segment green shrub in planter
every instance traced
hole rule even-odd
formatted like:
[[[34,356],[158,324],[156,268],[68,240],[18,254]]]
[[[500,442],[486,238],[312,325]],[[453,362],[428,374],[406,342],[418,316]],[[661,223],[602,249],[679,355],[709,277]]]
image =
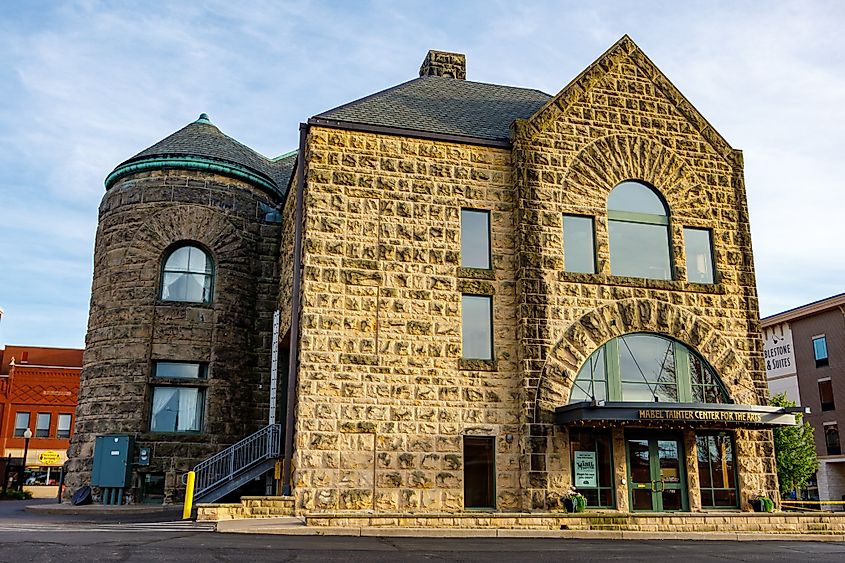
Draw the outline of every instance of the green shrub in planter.
[[[763,496],[759,496],[751,499],[750,503],[752,507],[755,512],[763,512],[770,513],[774,511],[774,504],[773,500],[767,497]]]
[[[573,494],[564,499],[564,507],[567,512],[572,513],[577,513],[584,512],[586,505],[586,500],[584,496],[578,493]]]

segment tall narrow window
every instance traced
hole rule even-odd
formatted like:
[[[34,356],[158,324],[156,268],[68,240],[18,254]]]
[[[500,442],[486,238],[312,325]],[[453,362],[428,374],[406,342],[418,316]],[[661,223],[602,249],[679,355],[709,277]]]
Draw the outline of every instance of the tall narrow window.
[[[587,429],[569,428],[569,439],[572,465],[573,469],[573,483],[578,492],[585,496],[587,505],[591,507],[614,508],[614,487],[611,438],[609,432]]]
[[[816,368],[817,367],[827,366],[829,362],[826,341],[826,337],[823,335],[812,338]]]
[[[656,279],[672,279],[669,238],[669,214],[667,206],[653,189],[637,181],[624,181],[613,189],[608,198],[608,222],[610,249],[611,269],[612,275]]]
[[[490,269],[491,265],[490,250],[490,212],[462,208],[461,213],[461,266],[467,268]]]
[[[841,447],[838,429],[838,425],[835,423],[824,423],[825,440],[827,455],[841,455]]]
[[[820,402],[822,411],[827,411],[836,410],[832,386],[832,382],[830,378],[818,379],[818,383]]]
[[[571,215],[563,215],[563,231],[564,261],[565,271],[594,274],[596,269],[595,264],[594,221],[592,217]]]
[[[72,414],[63,413],[58,415],[56,434],[56,438],[69,438],[71,430]]]
[[[462,295],[462,358],[468,359],[493,360],[492,304],[492,297],[488,296],[468,295]]]
[[[734,508],[738,506],[736,476],[732,440],[730,436],[722,434],[714,435],[697,435],[696,440],[700,486],[703,508]]]
[[[165,260],[162,276],[161,293],[161,300],[200,303],[211,303],[212,297],[214,272],[213,263],[210,256],[203,250],[195,246],[180,246],[172,251]]]
[[[23,437],[26,430],[30,424],[30,412],[16,412],[15,420],[14,437]]]
[[[38,413],[36,421],[36,428],[35,437],[42,438],[50,437],[49,436],[51,421],[51,413]]]
[[[695,283],[710,284],[714,283],[715,278],[714,273],[711,231],[704,229],[685,228],[684,233],[686,257],[687,277],[688,281]]]
[[[495,443],[493,437],[464,436],[464,508],[475,509],[495,508]]]

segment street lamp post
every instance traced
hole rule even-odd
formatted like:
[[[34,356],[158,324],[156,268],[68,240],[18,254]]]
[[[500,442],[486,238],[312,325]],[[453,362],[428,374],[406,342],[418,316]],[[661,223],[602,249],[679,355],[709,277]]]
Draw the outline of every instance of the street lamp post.
[[[29,442],[33,434],[30,428],[26,428],[23,434],[25,441],[25,445],[23,457],[21,476],[19,482],[19,490],[23,491],[23,487],[25,479],[25,475],[27,459],[28,456]]]

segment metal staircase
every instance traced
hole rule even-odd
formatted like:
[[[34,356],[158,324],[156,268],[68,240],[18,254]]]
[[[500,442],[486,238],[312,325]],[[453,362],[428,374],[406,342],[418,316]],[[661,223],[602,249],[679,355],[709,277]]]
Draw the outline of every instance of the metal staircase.
[[[194,503],[213,502],[234,491],[251,480],[262,475],[273,468],[281,454],[282,430],[280,424],[271,424],[196,465],[194,469],[195,475]]]

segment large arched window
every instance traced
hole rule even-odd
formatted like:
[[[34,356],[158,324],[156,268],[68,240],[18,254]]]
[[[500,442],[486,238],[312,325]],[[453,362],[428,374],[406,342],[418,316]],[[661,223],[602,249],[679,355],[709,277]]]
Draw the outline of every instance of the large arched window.
[[[214,267],[213,262],[209,254],[198,246],[185,245],[174,248],[164,261],[160,296],[162,300],[199,303],[211,303],[212,295],[214,276]]]
[[[651,187],[637,181],[628,180],[617,185],[610,193],[608,200],[608,222],[611,271],[612,275],[657,279],[672,279],[669,237],[669,211],[662,199]]]
[[[647,333],[633,333],[610,340],[594,352],[583,365],[574,382],[570,396],[570,403],[595,400],[641,402],[701,403],[729,403],[729,398],[716,373],[698,354],[680,342],[663,336]]]

